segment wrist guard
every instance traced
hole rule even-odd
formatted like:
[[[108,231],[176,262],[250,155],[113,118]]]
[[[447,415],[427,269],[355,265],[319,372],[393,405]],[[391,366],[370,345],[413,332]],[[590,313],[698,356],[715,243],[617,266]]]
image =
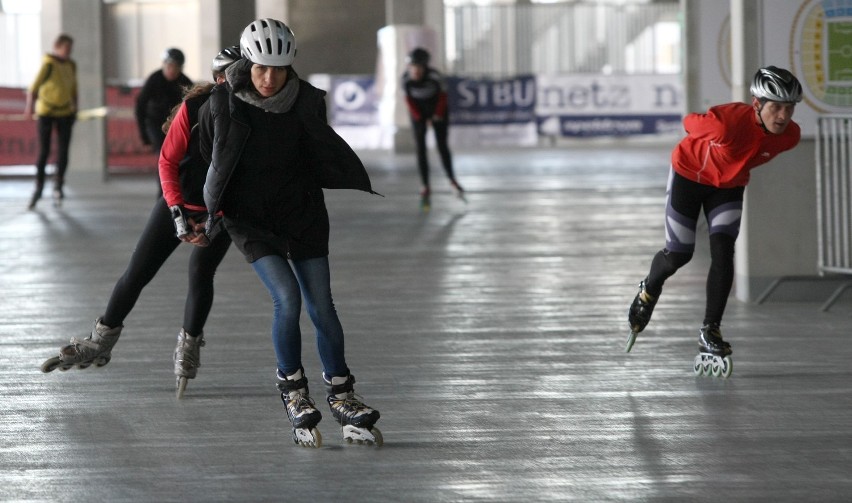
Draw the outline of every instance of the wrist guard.
[[[179,238],[183,238],[193,232],[187,220],[187,217],[182,206],[178,205],[174,205],[169,208],[176,230],[176,236]]]

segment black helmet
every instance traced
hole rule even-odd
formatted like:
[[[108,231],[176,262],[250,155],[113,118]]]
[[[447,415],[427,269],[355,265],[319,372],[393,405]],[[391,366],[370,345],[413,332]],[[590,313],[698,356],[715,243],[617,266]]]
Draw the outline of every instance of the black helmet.
[[[774,66],[767,66],[758,70],[754,77],[750,88],[752,95],[762,101],[772,101],[786,103],[797,103],[801,101],[803,92],[801,84],[798,80],[792,73],[785,69],[778,68]]]
[[[229,66],[241,58],[240,51],[238,46],[233,46],[222,49],[214,58],[211,65],[211,70],[213,73],[214,78],[220,73],[225,71]]]
[[[176,48],[169,48],[164,51],[162,58],[163,62],[172,62],[179,66],[183,66],[185,61],[185,57],[183,53],[180,49]]]
[[[422,48],[418,47],[411,51],[408,59],[410,64],[426,66],[428,65],[430,59],[430,55],[428,51]]]

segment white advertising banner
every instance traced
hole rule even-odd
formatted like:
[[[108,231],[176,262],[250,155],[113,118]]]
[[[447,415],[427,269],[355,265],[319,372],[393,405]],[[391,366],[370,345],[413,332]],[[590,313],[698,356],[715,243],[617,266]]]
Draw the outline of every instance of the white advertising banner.
[[[668,134],[682,132],[681,120],[684,110],[683,88],[679,75],[615,75],[579,74],[575,75],[547,75],[537,76],[537,98],[535,111],[538,118],[539,133],[548,136],[585,136],[655,134]]]

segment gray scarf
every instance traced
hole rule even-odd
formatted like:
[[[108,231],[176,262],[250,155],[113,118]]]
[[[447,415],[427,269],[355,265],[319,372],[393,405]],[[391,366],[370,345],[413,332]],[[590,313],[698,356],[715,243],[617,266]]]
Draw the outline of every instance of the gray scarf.
[[[279,92],[270,97],[263,97],[257,93],[252,85],[235,93],[236,97],[245,102],[269,112],[276,113],[284,113],[289,111],[295,102],[299,91],[299,77],[291,67],[288,71],[287,82]],[[236,74],[241,70],[237,69],[242,65],[237,64],[233,64],[226,69],[226,77],[229,83],[233,85]]]

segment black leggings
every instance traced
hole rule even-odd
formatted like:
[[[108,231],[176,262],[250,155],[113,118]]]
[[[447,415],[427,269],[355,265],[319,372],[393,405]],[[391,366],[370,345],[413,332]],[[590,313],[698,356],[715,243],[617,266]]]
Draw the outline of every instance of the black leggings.
[[[67,170],[72,129],[75,119],[75,115],[64,117],[38,116],[38,126],[39,152],[36,164],[36,181],[35,194],[40,197],[45,183],[45,174],[47,162],[51,149],[52,132],[55,126],[57,133],[58,146],[57,151],[56,169],[54,181],[54,190],[62,191],[64,183],[64,177]]]
[[[144,287],[152,280],[160,268],[181,242],[175,235],[175,227],[165,200],[161,196],[155,205],[144,230],[140,237],[126,270],[115,286],[102,319],[106,326],[115,327],[123,324],[124,320],[133,308]],[[213,282],[215,271],[223,259],[232,241],[226,232],[221,232],[208,248],[194,247],[189,262],[189,282],[184,314],[183,329],[190,334],[196,336],[201,334],[212,306],[214,294]]]
[[[704,324],[721,322],[734,279],[734,249],[740,226],[744,187],[721,189],[691,181],[672,171],[669,182],[666,212],[666,247],[659,251],[653,259],[646,283],[647,292],[656,297],[662,292],[664,282],[690,261],[694,253],[696,228],[699,215],[703,207],[709,230],[711,264],[706,283],[706,303]]]
[[[417,158],[419,173],[423,187],[429,187],[429,167],[426,144],[427,124],[426,120],[412,121],[412,126],[416,147]],[[437,146],[445,173],[451,182],[456,183],[453,170],[451,153],[448,146],[448,123],[446,119],[439,121],[431,121],[433,128]]]

